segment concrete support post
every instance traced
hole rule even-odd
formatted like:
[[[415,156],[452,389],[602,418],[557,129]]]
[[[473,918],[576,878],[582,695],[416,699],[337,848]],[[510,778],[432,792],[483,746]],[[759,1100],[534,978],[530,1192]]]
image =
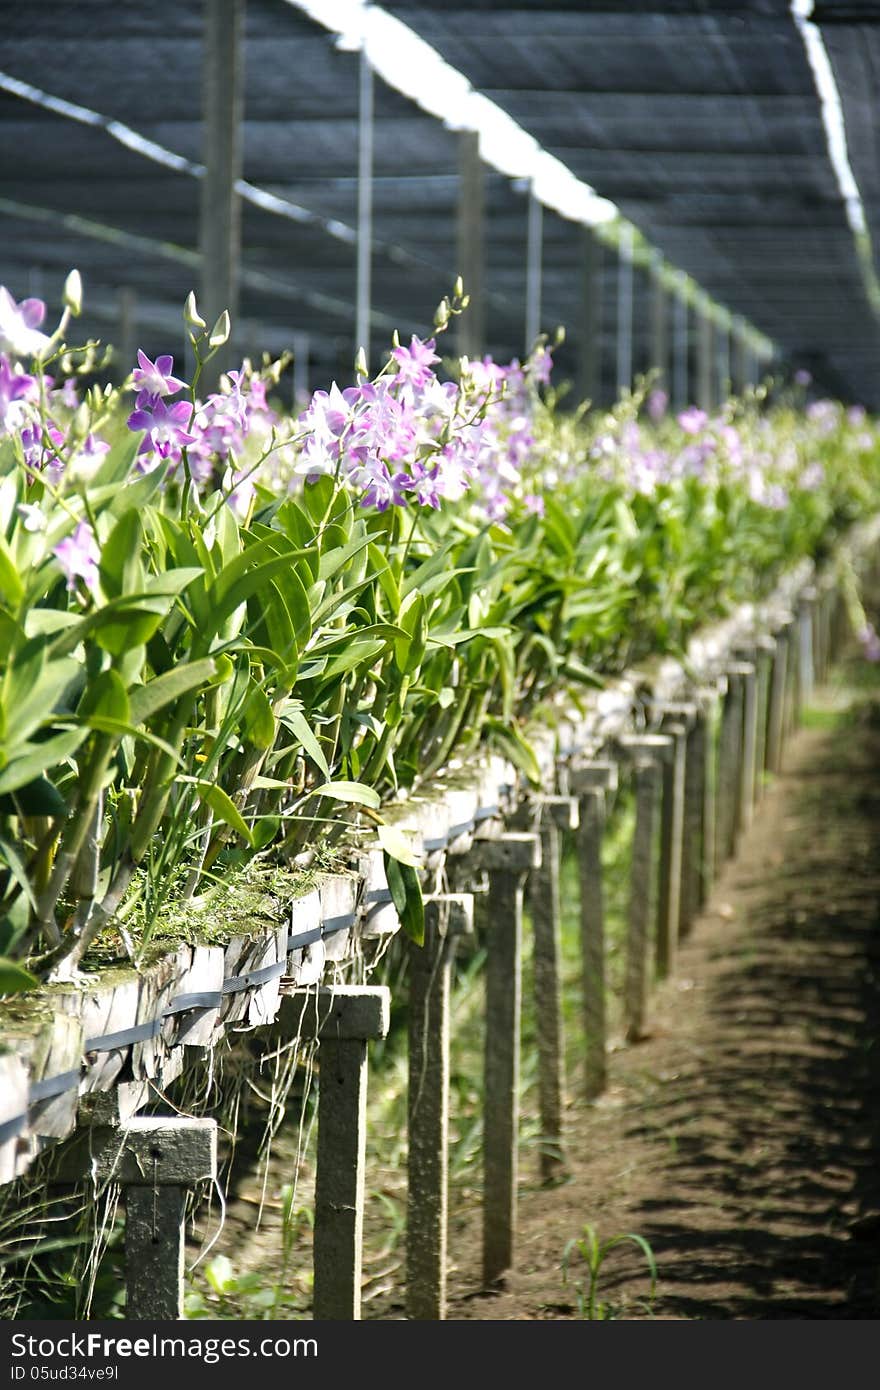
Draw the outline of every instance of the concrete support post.
[[[184,1270],[184,1218],[186,1189],[217,1179],[217,1125],[214,1119],[136,1116],[120,1126],[90,1125],[64,1154],[62,1165],[53,1175],[54,1182],[69,1182],[87,1173],[99,1184],[115,1181],[123,1190],[126,1208],[126,1317],[132,1320],[175,1320],[183,1318]]]
[[[758,719],[757,652],[753,648],[742,654],[745,659],[741,664],[742,694],[742,732],[741,767],[738,790],[737,829],[739,833],[747,832],[753,821],[756,798],[756,753],[758,738]]]
[[[770,707],[770,688],[776,649],[776,640],[772,636],[762,635],[756,641],[756,701],[757,707],[755,757],[755,801],[759,801],[764,791],[764,775],[767,764],[767,745],[769,729]]]
[[[692,707],[681,706],[673,712],[669,711],[663,723],[663,732],[672,739],[671,755],[663,760],[657,926],[656,973],[658,978],[663,979],[674,973],[677,955],[681,904],[687,744],[688,727],[695,717]]]
[[[430,898],[425,901],[425,939],[422,947],[409,943],[409,995],[408,1182],[406,1245],[406,1313],[409,1320],[443,1320],[446,1315],[448,1197],[449,1041],[449,1006],[452,968],[458,936],[473,932],[473,901],[470,894]]]
[[[659,767],[655,760],[642,758],[635,762],[634,779],[636,802],[636,820],[632,859],[632,872],[627,936],[624,999],[625,1033],[628,1043],[637,1042],[643,1037],[647,1003],[648,958],[650,950],[649,927],[652,915],[653,885],[653,845],[659,787]]]
[[[337,986],[294,991],[283,998],[278,1025],[286,1036],[317,1037],[319,1041],[318,1135],[315,1202],[313,1315],[316,1320],[356,1320],[360,1319],[363,1234],[368,1041],[386,1036],[390,1017],[390,993],[386,987]]]
[[[721,866],[734,855],[738,835],[741,798],[745,679],[747,672],[754,674],[754,667],[734,662],[727,666],[727,691],[722,707],[718,760],[718,782],[716,824],[716,863]]]
[[[703,852],[703,812],[705,797],[707,750],[707,717],[704,701],[694,704],[694,718],[688,731],[686,745],[680,900],[679,911],[679,938],[685,937],[691,930],[700,905],[701,868]]]
[[[584,1097],[593,1101],[605,1090],[607,1083],[607,1035],[604,900],[602,864],[602,845],[605,823],[606,793],[617,788],[617,765],[611,761],[579,767],[570,774],[570,789],[578,797],[579,819],[577,850],[579,877],[582,974],[582,1003],[584,1034]]]
[[[818,595],[815,588],[810,587],[801,594],[798,602],[799,682],[799,702],[798,719],[802,719],[804,710],[812,699],[815,683],[815,663],[814,626]]]
[[[793,618],[788,617],[779,627],[775,635],[776,645],[770,679],[769,700],[765,762],[766,770],[775,775],[780,773],[782,766],[782,754],[785,731],[785,713],[788,676],[789,633],[793,626]]]
[[[530,834],[506,834],[498,840],[479,843],[477,861],[488,871],[485,1064],[484,1085],[484,1195],[483,1274],[486,1287],[495,1282],[512,1264],[516,1229],[519,1107],[519,1083],[522,970],[521,963],[523,886],[526,874],[540,864],[540,840]]]
[[[565,1169],[562,1129],[564,1082],[564,1051],[562,994],[560,880],[561,838],[563,832],[576,830],[578,825],[578,805],[572,798],[547,796],[540,799],[541,864],[529,876],[529,906],[534,936],[533,960],[536,1026],[539,1062],[539,1107],[541,1123],[540,1166],[544,1183],[558,1181]]]
[[[651,946],[650,933],[654,915],[655,887],[654,847],[660,792],[660,767],[662,760],[670,756],[673,745],[672,738],[661,735],[629,736],[619,741],[633,759],[633,780],[636,803],[626,950],[626,964],[624,988],[624,1019],[626,1040],[632,1044],[644,1037]]]
[[[721,725],[720,712],[727,687],[726,678],[721,678],[714,687],[706,689],[706,746],[704,788],[704,797],[702,809],[702,851],[700,863],[699,906],[704,907],[708,900],[717,872],[716,842],[717,836],[719,751],[721,739]]]
[[[792,625],[787,634],[788,654],[788,687],[786,693],[786,701],[784,723],[784,738],[788,739],[800,723],[801,709],[801,648],[799,615],[796,614]]]

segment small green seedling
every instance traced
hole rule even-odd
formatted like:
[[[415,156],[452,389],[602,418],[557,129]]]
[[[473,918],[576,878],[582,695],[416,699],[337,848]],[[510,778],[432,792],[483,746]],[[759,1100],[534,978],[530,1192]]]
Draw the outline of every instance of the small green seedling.
[[[567,1283],[572,1256],[576,1253],[587,1267],[587,1281],[573,1281],[577,1295],[579,1315],[584,1319],[595,1320],[605,1320],[610,1316],[609,1305],[598,1301],[599,1280],[602,1267],[609,1253],[616,1247],[626,1243],[633,1243],[643,1252],[650,1275],[650,1289],[648,1299],[648,1311],[652,1308],[657,1278],[657,1269],[652,1249],[644,1237],[633,1233],[620,1233],[601,1242],[595,1227],[590,1223],[584,1223],[583,1234],[568,1241],[563,1252],[562,1263],[563,1283]]]

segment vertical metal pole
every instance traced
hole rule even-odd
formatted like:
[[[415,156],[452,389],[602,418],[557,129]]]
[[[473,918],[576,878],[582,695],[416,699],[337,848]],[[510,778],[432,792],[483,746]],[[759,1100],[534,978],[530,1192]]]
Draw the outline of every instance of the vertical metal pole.
[[[672,394],[675,407],[680,410],[684,409],[689,403],[688,358],[688,305],[684,290],[684,276],[681,275],[679,287],[674,299],[673,332],[673,369]]]
[[[356,303],[355,354],[362,348],[369,368],[371,357],[371,296],[374,118],[374,93],[373,70],[366,52],[363,48],[360,54],[359,77],[358,172]]]
[[[631,389],[633,369],[633,228],[627,225],[622,229],[618,250],[617,321],[616,354],[617,390],[619,395]]]
[[[530,188],[528,199],[526,290],[525,341],[525,354],[530,354],[535,341],[541,330],[542,272],[543,252],[543,206]]]
[[[732,391],[731,372],[730,331],[729,325],[718,324],[715,331],[717,356],[718,382],[717,400],[720,405],[727,400]]]
[[[733,394],[742,395],[747,388],[747,375],[745,355],[745,347],[742,318],[737,317],[732,320],[730,335],[731,387]]]
[[[578,389],[578,402],[589,399],[595,406],[598,402],[601,384],[602,278],[602,242],[588,226],[583,232]]]
[[[457,216],[457,262],[465,292],[470,298],[468,309],[457,319],[457,344],[459,353],[472,359],[480,357],[485,349],[487,312],[486,289],[486,212],[485,167],[480,157],[478,133],[463,130],[459,136],[459,182]]]
[[[237,185],[242,173],[243,43],[245,0],[204,0],[204,38],[202,84],[202,161],[205,166],[200,205],[201,292],[200,310],[209,327],[227,309],[234,329],[229,341],[212,360],[208,369],[213,380],[233,361],[232,344],[238,312],[241,241],[241,210]]]
[[[301,409],[309,394],[309,359],[310,341],[309,334],[302,332],[298,332],[293,335],[293,366],[292,401],[294,409]]]
[[[129,287],[121,287],[118,293],[119,318],[117,356],[120,377],[124,379],[136,365],[135,356],[137,349],[136,337],[137,327],[136,321],[137,299],[135,291]]]
[[[656,373],[656,387],[667,390],[669,382],[668,359],[668,308],[667,295],[662,276],[663,262],[662,254],[658,250],[652,253],[651,270],[651,355],[650,366]]]
[[[712,379],[713,375],[713,325],[705,307],[701,304],[697,310],[697,404],[704,411],[710,412],[713,407]]]

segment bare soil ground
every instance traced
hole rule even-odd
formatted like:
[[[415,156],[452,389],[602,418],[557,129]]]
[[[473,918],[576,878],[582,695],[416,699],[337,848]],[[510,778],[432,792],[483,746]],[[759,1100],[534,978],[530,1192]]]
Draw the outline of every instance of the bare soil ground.
[[[653,994],[648,1039],[612,1056],[610,1092],[598,1105],[571,1107],[568,1119],[569,1182],[551,1191],[534,1186],[521,1200],[517,1267],[497,1294],[476,1296],[478,1251],[456,1273],[450,1317],[557,1318],[578,1315],[570,1288],[561,1284],[560,1261],[564,1245],[589,1220],[602,1239],[632,1230],[650,1242],[659,1270],[653,1316],[672,1319],[871,1318],[880,1315],[880,739],[874,705],[836,727],[800,730],[789,747],[785,773],[766,794],[754,824],[680,953],[676,977]],[[647,1317],[645,1257],[628,1243],[610,1252],[600,1274],[599,1298],[612,1316]]]
[[[452,1194],[449,1316],[454,1319],[567,1319],[580,1317],[574,1283],[587,1275],[574,1259],[568,1284],[560,1271],[563,1248],[590,1221],[602,1239],[633,1231],[650,1243],[658,1268],[657,1295],[649,1308],[645,1258],[632,1243],[611,1250],[599,1274],[598,1299],[607,1317],[681,1319],[866,1319],[880,1316],[880,717],[870,700],[841,715],[852,693],[839,684],[820,694],[812,721],[788,745],[785,773],[766,790],[751,830],[718,881],[706,911],[681,947],[676,975],[653,992],[646,1040],[612,1054],[609,1092],[593,1106],[572,1099],[567,1112],[567,1180],[551,1189],[540,1187],[535,1149],[523,1153],[516,1269],[491,1293],[480,1288],[480,1214],[475,1179]],[[240,1270],[277,1266],[280,1245],[274,1175],[261,1231],[253,1234],[254,1195],[233,1199],[222,1243]],[[367,1233],[368,1317],[403,1317],[400,1243],[383,1248],[381,1221],[394,1204],[370,1202]]]

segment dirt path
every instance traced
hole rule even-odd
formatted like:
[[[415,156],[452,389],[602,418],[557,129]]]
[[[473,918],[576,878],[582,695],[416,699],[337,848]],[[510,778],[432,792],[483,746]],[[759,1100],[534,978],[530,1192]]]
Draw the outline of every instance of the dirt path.
[[[785,773],[765,795],[752,830],[716,887],[708,910],[682,947],[675,979],[652,993],[647,1040],[612,1055],[610,1091],[594,1106],[571,1103],[566,1119],[570,1180],[548,1191],[538,1184],[536,1152],[523,1146],[516,1271],[490,1296],[480,1291],[479,1167],[451,1193],[449,1316],[454,1319],[562,1319],[579,1317],[574,1286],[561,1281],[563,1247],[590,1221],[602,1240],[633,1231],[649,1242],[658,1266],[657,1296],[649,1312],[644,1257],[631,1243],[611,1251],[599,1275],[598,1298],[608,1317],[687,1319],[867,1318],[880,1316],[880,711],[868,700],[851,718],[840,714],[853,693],[840,686],[824,692],[812,723],[789,744]],[[296,1145],[293,1125],[279,1135],[260,1231],[254,1231],[260,1182],[247,1174],[231,1204],[220,1248],[256,1287],[283,1281],[286,1303],[273,1316],[308,1317],[308,1236],[281,1274],[280,1184],[291,1179]],[[371,1168],[366,1237],[364,1317],[390,1319],[403,1317],[402,1218],[406,1179],[400,1137],[390,1133],[381,1138],[385,1174]],[[234,1295],[226,1315],[245,1316],[257,1311]]]
[[[519,1319],[578,1317],[572,1287],[561,1283],[560,1260],[565,1243],[590,1220],[603,1240],[625,1230],[641,1234],[653,1248],[659,1275],[653,1315],[672,1319],[867,1318],[880,1316],[880,757],[877,707],[864,706],[858,716],[833,728],[802,730],[789,747],[786,771],[764,798],[755,824],[681,952],[677,977],[653,995],[649,1039],[612,1057],[610,1093],[599,1105],[569,1110],[570,1182],[552,1191],[533,1186],[519,1201],[518,1267],[497,1295],[478,1295],[478,1250],[461,1261],[454,1280],[450,1317]],[[610,1252],[599,1276],[599,1298],[611,1316],[644,1317],[648,1286],[643,1255],[630,1243]],[[842,696],[825,692],[827,708]]]

